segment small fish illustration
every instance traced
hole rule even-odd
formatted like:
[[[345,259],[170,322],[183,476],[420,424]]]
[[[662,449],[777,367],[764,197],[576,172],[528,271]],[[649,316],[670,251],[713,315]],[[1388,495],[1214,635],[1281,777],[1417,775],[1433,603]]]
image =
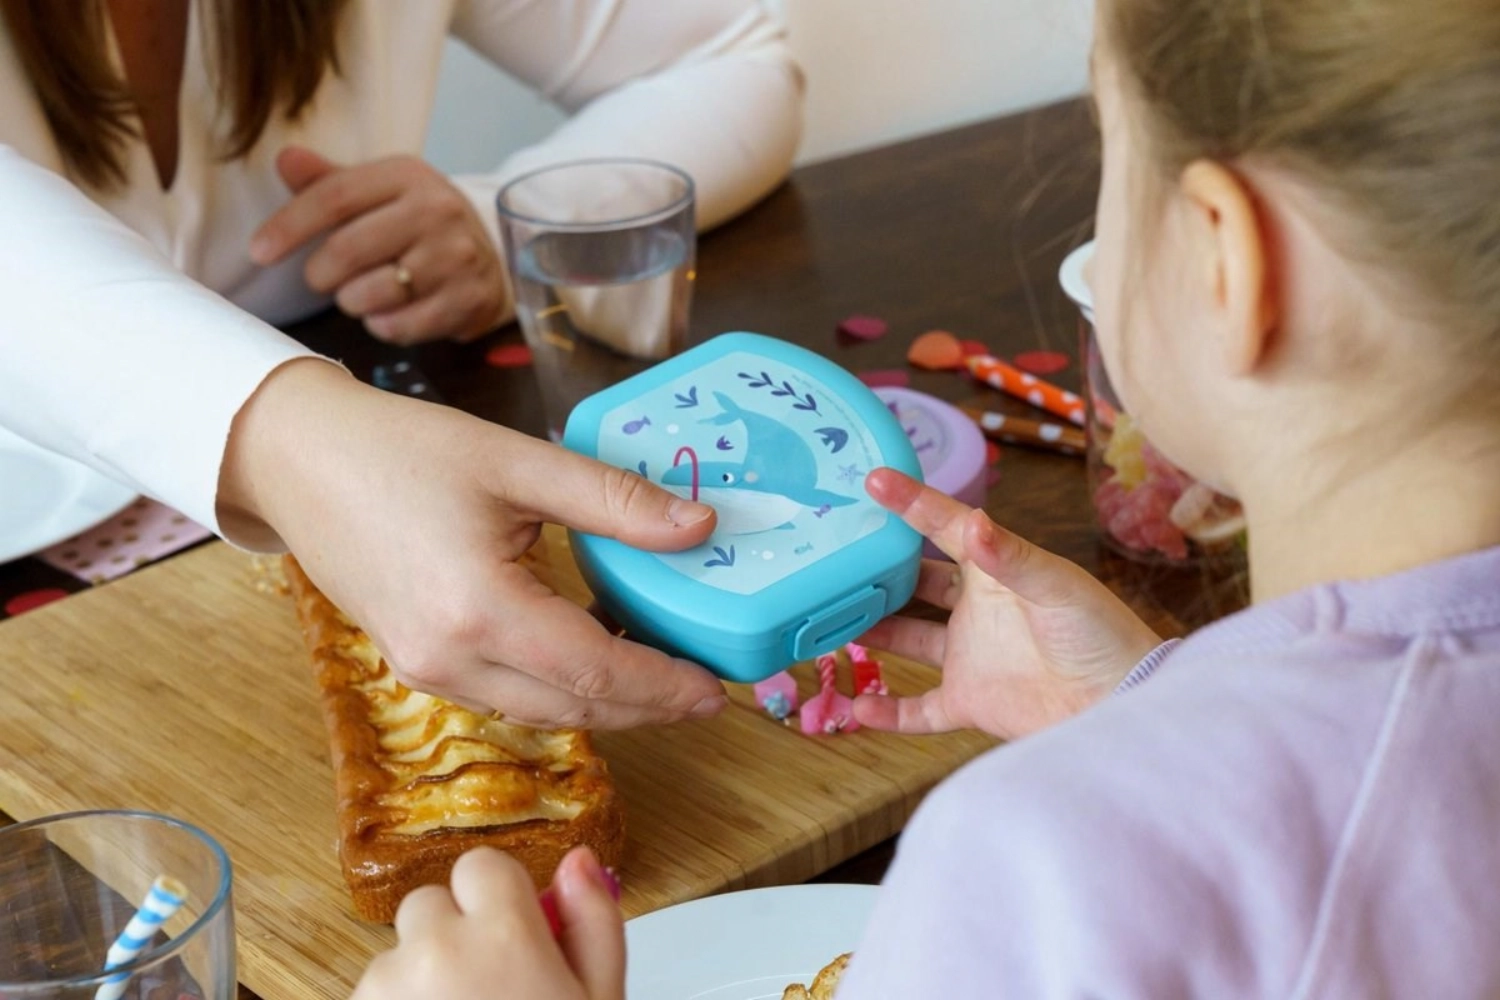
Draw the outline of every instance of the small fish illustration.
[[[733,450],[733,445],[726,436],[720,436],[716,443],[717,450],[724,451],[728,451]]]
[[[637,467],[639,474],[644,478],[649,478],[647,467],[647,463],[645,460],[641,460]]]
[[[644,416],[640,418],[629,422],[624,425],[623,430],[624,434],[629,435],[634,435],[638,433],[646,427],[652,425],[648,416]]]
[[[825,504],[813,511],[814,515],[820,519],[832,510],[831,505]]]
[[[794,554],[801,555],[812,551],[814,547],[812,543],[806,543],[806,544],[799,546],[794,549]]]

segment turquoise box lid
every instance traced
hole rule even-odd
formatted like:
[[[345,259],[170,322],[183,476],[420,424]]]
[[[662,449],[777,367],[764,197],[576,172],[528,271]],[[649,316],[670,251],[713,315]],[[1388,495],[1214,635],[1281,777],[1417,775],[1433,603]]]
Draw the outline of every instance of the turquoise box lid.
[[[915,591],[922,537],[867,496],[863,477],[883,465],[920,478],[919,462],[905,431],[884,402],[849,372],[811,351],[757,333],[726,333],[581,402],[569,417],[562,444],[570,449],[643,476],[670,491],[712,505],[719,515],[716,531],[703,546],[676,553],[649,553],[603,537],[572,532],[572,545],[582,574],[602,606],[637,639],[700,663],[726,679],[749,683],[841,646],[905,604]]]

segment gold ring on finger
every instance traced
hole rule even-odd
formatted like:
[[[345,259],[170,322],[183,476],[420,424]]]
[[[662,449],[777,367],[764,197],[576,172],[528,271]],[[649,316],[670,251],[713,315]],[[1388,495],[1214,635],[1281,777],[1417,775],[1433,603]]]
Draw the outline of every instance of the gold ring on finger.
[[[406,266],[398,261],[393,264],[393,277],[402,290],[406,300],[410,302],[416,300],[416,291],[414,285],[414,280],[411,270]]]

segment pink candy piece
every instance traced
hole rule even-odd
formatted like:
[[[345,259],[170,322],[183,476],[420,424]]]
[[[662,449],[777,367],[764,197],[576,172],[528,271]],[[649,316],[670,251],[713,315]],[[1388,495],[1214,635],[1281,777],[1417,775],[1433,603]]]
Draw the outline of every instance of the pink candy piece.
[[[802,732],[807,735],[831,735],[841,732],[852,732],[860,727],[853,714],[852,700],[832,689],[828,689],[814,696],[801,706],[800,715]]]
[[[1185,560],[1189,555],[1186,535],[1170,518],[1173,508],[1191,481],[1148,444],[1142,448],[1147,472],[1146,481],[1131,489],[1124,488],[1115,476],[1105,479],[1096,489],[1094,501],[1105,529],[1121,544],[1132,550],[1145,553],[1155,552],[1175,561]]]
[[[807,735],[825,734],[832,735],[841,732],[852,732],[860,727],[854,717],[851,699],[839,693],[835,688],[836,658],[831,654],[824,654],[817,659],[820,682],[820,692],[802,705],[800,715],[802,732]]]
[[[865,315],[850,315],[839,324],[838,329],[841,334],[855,339],[867,341],[878,339],[888,333],[889,327],[885,321],[877,317]]]
[[[856,643],[849,643],[844,647],[850,657],[854,670],[854,683],[856,695],[865,694],[872,694],[884,696],[890,693],[883,679],[880,663],[872,657],[866,648]]]
[[[796,681],[788,672],[784,671],[755,684],[753,690],[757,703],[771,715],[779,720],[784,720],[798,709],[798,693]]]

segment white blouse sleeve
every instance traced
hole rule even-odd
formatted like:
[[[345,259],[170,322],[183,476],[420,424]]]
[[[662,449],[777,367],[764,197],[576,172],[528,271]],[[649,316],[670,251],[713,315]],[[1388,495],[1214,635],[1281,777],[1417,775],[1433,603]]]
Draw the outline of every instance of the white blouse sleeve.
[[[220,525],[215,505],[220,468],[232,420],[265,377],[283,363],[311,352],[179,272],[146,240],[87,199],[67,181],[0,144],[0,423],[34,442],[78,460],[180,510],[197,521],[249,547],[276,547],[277,539],[247,526]]]
[[[801,134],[802,76],[787,45],[783,26],[756,0],[461,0],[455,15],[453,34],[574,115],[543,142],[511,156],[493,175],[457,178],[489,226],[497,225],[493,199],[505,180],[538,167],[566,160],[605,156],[631,156],[660,160],[682,168],[696,181],[698,226],[710,228],[740,212],[771,191],[788,174]]]

